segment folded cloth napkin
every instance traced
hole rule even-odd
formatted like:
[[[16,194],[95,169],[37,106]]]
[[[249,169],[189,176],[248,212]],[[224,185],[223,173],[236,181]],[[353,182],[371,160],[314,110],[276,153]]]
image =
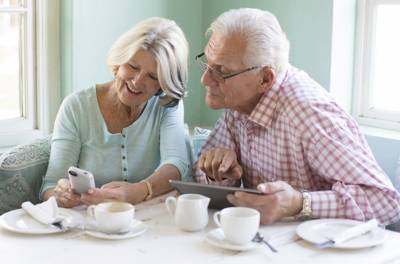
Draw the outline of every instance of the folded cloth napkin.
[[[42,203],[34,205],[29,201],[22,203],[21,207],[33,218],[39,222],[45,224],[49,225],[50,224],[60,223],[64,218],[64,217],[59,215],[59,209],[55,198],[51,196],[48,200]]]
[[[368,221],[354,226],[346,229],[340,232],[335,234],[329,239],[324,242],[319,243],[315,244],[318,248],[324,248],[331,247],[335,245],[340,244],[355,237],[360,236],[380,226],[376,219],[372,219]]]

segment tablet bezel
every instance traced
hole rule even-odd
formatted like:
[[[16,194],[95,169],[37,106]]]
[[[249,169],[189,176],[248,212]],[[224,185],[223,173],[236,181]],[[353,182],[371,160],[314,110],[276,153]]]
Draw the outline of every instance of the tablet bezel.
[[[226,198],[227,195],[233,193],[237,191],[246,192],[254,194],[261,194],[263,193],[255,189],[236,187],[223,186],[208,184],[204,184],[192,182],[188,182],[172,180],[169,180],[171,186],[177,190],[180,194],[192,193],[201,194],[210,198],[211,198],[209,208],[216,209],[221,209],[233,206]]]

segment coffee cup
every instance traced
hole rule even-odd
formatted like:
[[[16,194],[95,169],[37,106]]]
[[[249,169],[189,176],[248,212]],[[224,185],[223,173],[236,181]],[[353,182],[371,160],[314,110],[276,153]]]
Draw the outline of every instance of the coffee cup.
[[[198,231],[203,229],[208,223],[208,205],[211,199],[199,194],[184,194],[176,198],[172,196],[168,197],[165,202],[168,212],[174,217],[175,223],[179,228],[185,231]]]
[[[87,210],[88,214],[94,221],[97,230],[106,233],[121,233],[129,231],[131,223],[134,218],[134,207],[132,204],[123,202],[105,202],[97,205],[93,205],[89,206]]]
[[[222,230],[225,236],[226,241],[232,244],[240,245],[249,243],[255,236],[259,228],[260,219],[260,215],[259,211],[251,208],[241,207],[229,207],[215,213],[213,217],[214,221]]]

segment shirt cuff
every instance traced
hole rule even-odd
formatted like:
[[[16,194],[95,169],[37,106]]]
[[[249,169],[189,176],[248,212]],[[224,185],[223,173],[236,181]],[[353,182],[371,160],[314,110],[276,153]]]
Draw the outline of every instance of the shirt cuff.
[[[311,204],[312,212],[311,216],[314,218],[341,218],[345,216],[339,212],[343,211],[343,207],[340,203],[340,201],[337,195],[334,191],[328,190],[330,191],[323,191],[309,192],[311,196]]]

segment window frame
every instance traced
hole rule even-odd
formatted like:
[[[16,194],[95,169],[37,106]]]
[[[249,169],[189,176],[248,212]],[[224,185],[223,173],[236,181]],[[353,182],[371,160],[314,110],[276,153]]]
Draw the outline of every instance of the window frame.
[[[60,87],[59,22],[59,0],[26,0],[27,6],[27,27],[30,25],[27,36],[30,42],[26,41],[27,44],[33,48],[27,50],[27,63],[24,67],[25,75],[27,79],[26,94],[24,101],[26,108],[26,112],[24,117],[5,120],[0,120],[0,148],[4,149],[21,144],[25,144],[37,138],[43,137],[51,132],[57,110],[61,102]]]
[[[357,3],[357,19],[356,32],[355,55],[354,80],[353,105],[353,114],[355,118],[360,124],[380,128],[400,131],[400,113],[393,111],[387,111],[371,108],[371,100],[372,88],[370,79],[372,67],[373,49],[376,21],[376,14],[377,6],[381,4],[393,4],[400,5],[398,1],[394,0],[359,0]]]

